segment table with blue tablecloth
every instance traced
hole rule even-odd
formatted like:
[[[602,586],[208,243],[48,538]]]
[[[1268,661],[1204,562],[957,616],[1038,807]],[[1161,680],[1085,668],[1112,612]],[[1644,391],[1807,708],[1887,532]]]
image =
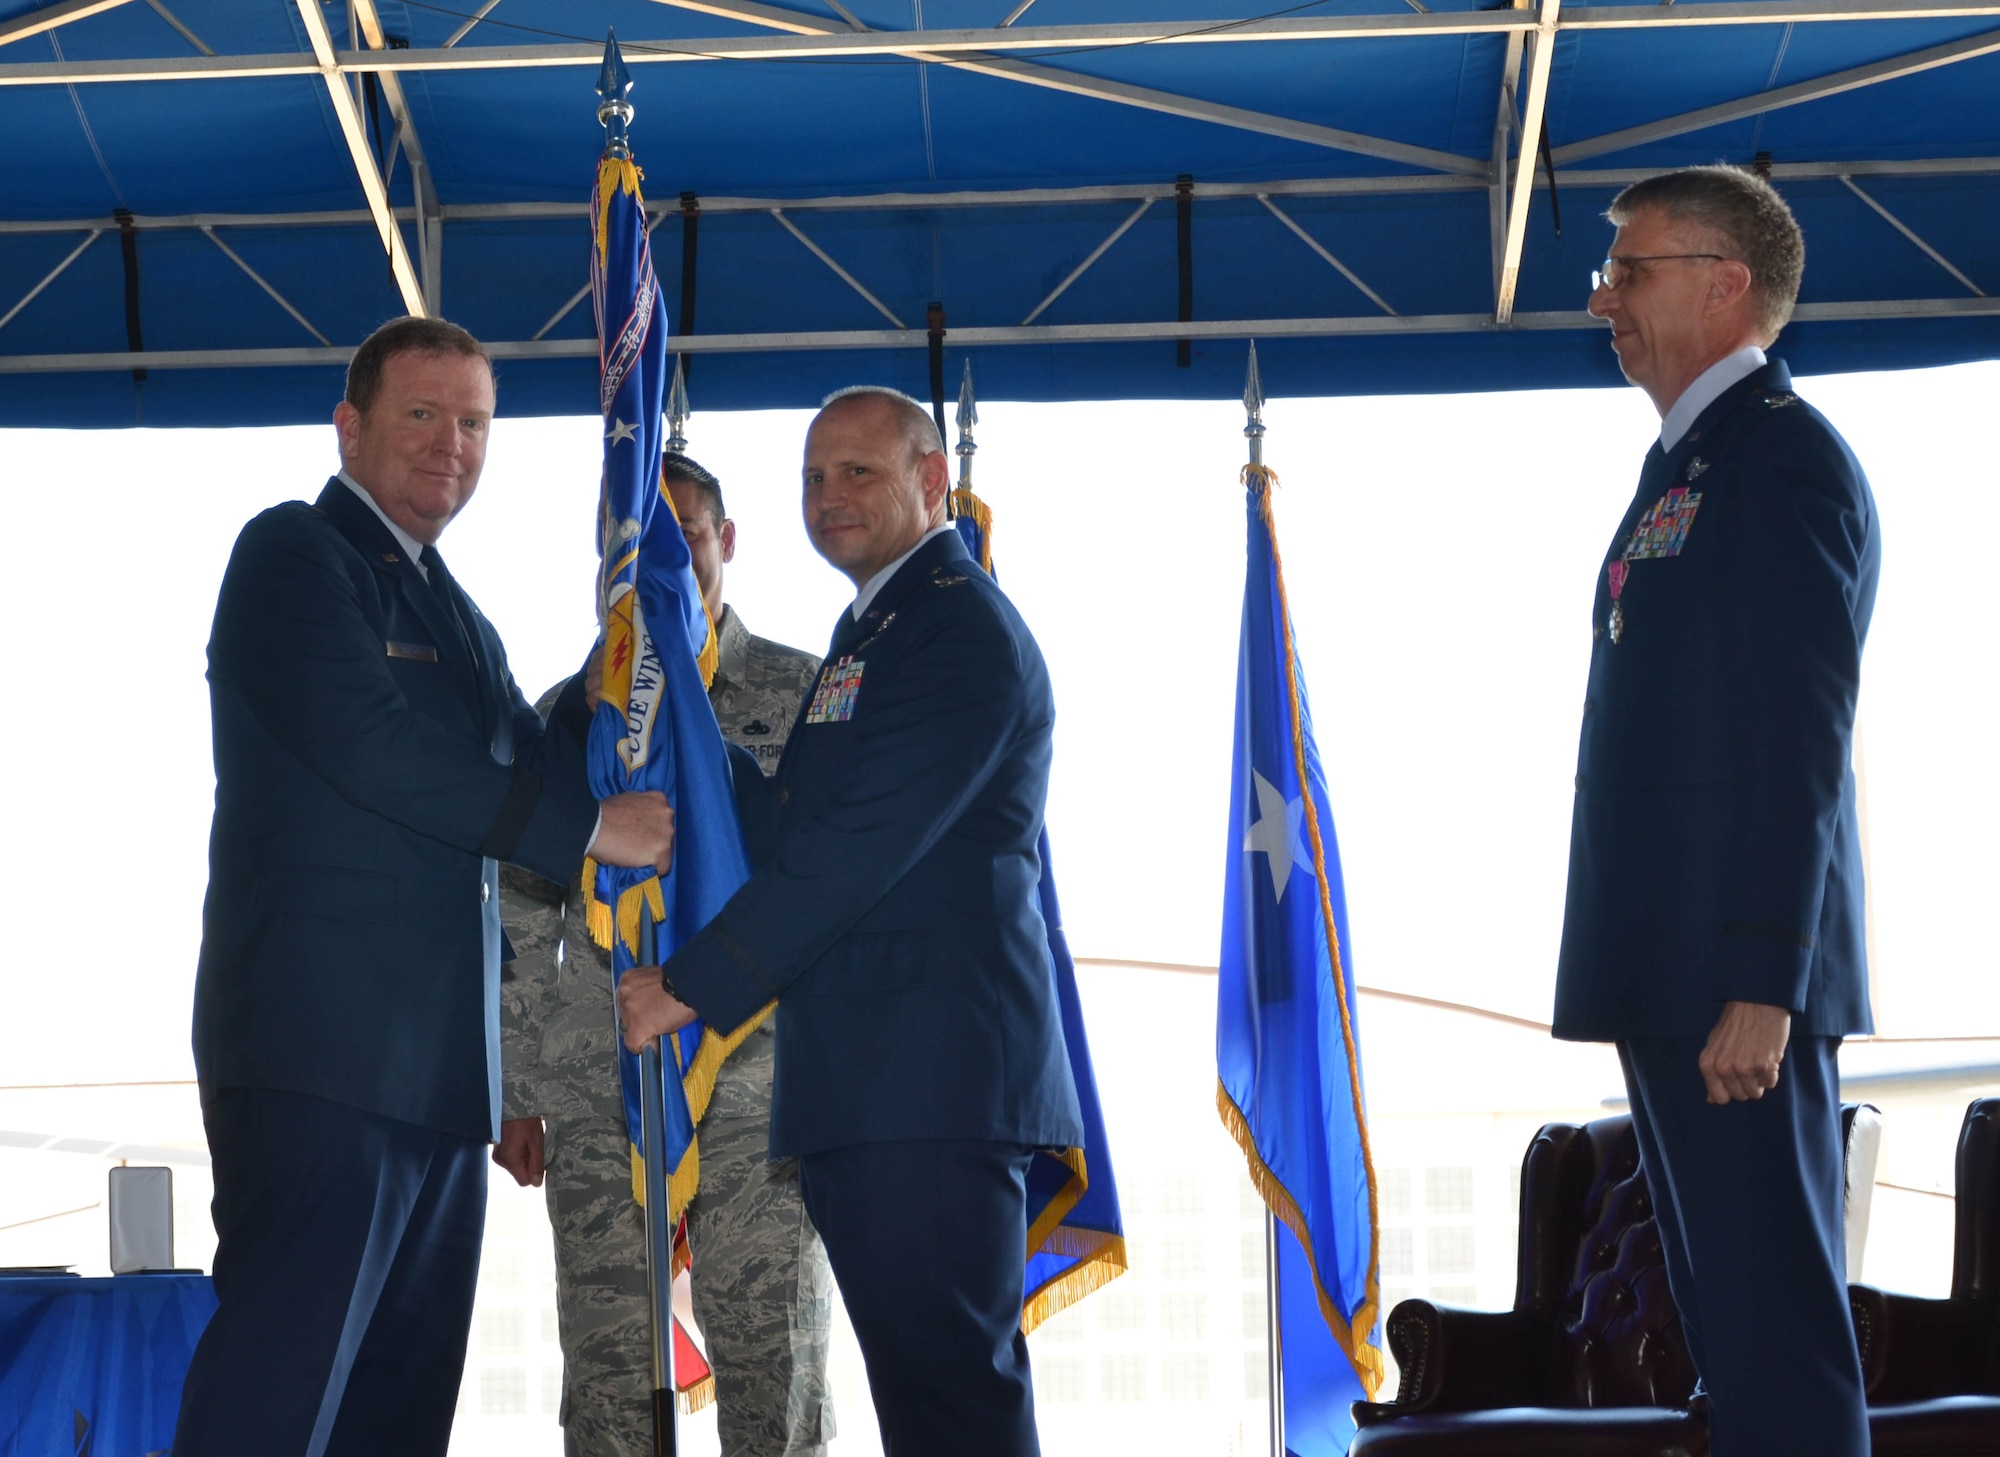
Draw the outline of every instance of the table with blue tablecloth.
[[[209,1277],[198,1273],[162,1273],[87,1279],[69,1276],[0,1277],[0,1457],[148,1457],[171,1448],[181,1390],[194,1348],[217,1304]]]

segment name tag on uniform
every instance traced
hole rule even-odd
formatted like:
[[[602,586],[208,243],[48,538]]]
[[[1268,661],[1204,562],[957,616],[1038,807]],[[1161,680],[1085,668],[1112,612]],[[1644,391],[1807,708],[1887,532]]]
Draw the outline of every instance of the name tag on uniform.
[[[855,661],[850,655],[824,665],[805,719],[808,724],[843,722],[850,721],[855,711],[865,663]]]
[[[1639,522],[1622,557],[1627,561],[1672,558],[1680,554],[1703,498],[1701,493],[1691,492],[1685,487],[1675,487],[1651,506]]]
[[[428,645],[408,643],[390,640],[385,643],[386,657],[421,662],[435,663],[439,661],[438,649]]]

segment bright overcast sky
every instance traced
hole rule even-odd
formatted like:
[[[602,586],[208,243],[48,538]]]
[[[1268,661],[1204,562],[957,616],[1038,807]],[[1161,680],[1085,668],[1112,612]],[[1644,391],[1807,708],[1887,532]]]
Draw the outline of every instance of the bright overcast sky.
[[[1593,577],[1657,423],[1644,397],[1628,390],[1273,402],[1266,456],[1280,474],[1279,535],[1343,853],[1360,981],[1545,1018],[1550,1008]],[[0,868],[17,909],[0,978],[0,1062],[9,1083],[188,1077],[187,1036],[212,785],[202,656],[217,583],[237,528],[266,504],[315,494],[335,461],[329,427],[234,431],[0,432],[12,556],[0,586],[9,781]],[[1049,818],[1068,931],[1079,955],[1214,964],[1225,855],[1230,721],[1243,573],[1242,410],[1233,404],[1136,403],[1103,406],[983,405],[976,482],[996,513],[999,576],[1037,634],[1054,672],[1060,722]],[[2000,363],[1805,382],[1801,390],[1844,430],[1872,478],[1883,517],[1885,568],[1862,694],[1880,1030],[1897,1034],[2000,1032],[2000,996],[1984,909],[2000,878],[1993,734],[1996,682],[1987,527],[2000,478]],[[601,427],[593,420],[501,420],[477,499],[441,542],[454,571],[500,629],[529,697],[580,661],[592,631],[590,535]],[[810,553],[797,519],[797,466],[805,413],[696,414],[692,452],[723,478],[740,538],[726,593],[754,631],[819,650],[852,588]]]

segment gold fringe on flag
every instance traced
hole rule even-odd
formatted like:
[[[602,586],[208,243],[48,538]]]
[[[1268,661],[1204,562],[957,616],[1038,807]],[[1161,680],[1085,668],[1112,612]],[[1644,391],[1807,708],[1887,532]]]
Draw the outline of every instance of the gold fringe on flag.
[[[1351,1325],[1330,1299],[1320,1275],[1305,1219],[1283,1182],[1264,1163],[1247,1120],[1218,1079],[1217,1092],[1218,1110],[1225,1127],[1244,1153],[1253,1184],[1272,1212],[1293,1232],[1310,1265],[1321,1314],[1353,1366],[1370,1401],[1374,1399],[1385,1376],[1385,1363],[1379,1350],[1366,1342],[1380,1312],[1375,1254],[1372,1249],[1365,1298]],[[1374,1203],[1372,1168],[1369,1199]]]
[[[1060,1159],[1070,1170],[1071,1176],[1064,1186],[1049,1202],[1029,1230],[1026,1243],[1026,1255],[1030,1258],[1042,1249],[1045,1243],[1060,1227],[1063,1220],[1080,1200],[1088,1188],[1088,1172],[1086,1156],[1082,1149],[1068,1148],[1060,1151]]]
[[[587,930],[592,940],[598,947],[608,950],[611,946],[614,930],[611,907],[599,897],[596,891],[598,864],[593,857],[586,856],[580,875],[580,887],[585,906]]]
[[[1278,476],[1264,465],[1245,465],[1239,480],[1255,493],[1270,544],[1285,658],[1285,682],[1296,773],[1302,789],[1305,827],[1308,834],[1348,1067],[1351,1103],[1355,1113],[1368,1195],[1370,1247],[1363,1299],[1349,1324],[1328,1296],[1303,1216],[1290,1193],[1263,1161],[1248,1121],[1218,1079],[1218,1108],[1222,1121],[1245,1155],[1252,1181],[1275,1215],[1292,1230],[1309,1262],[1322,1315],[1354,1367],[1370,1400],[1374,1399],[1386,1372],[1382,1353],[1367,1341],[1379,1317],[1379,1262],[1380,1230],[1376,1172],[1363,1107],[1358,1053],[1348,1001],[1348,991],[1326,869],[1325,849],[1307,766],[1297,657],[1272,504]]]
[[[993,516],[990,507],[968,488],[958,487],[950,493],[951,517],[970,517],[980,529],[982,544],[979,566],[990,575],[992,571]]]
[[[700,1166],[698,1139],[692,1140],[679,1167],[671,1172],[667,1183],[669,1220],[676,1221],[684,1214],[698,1187]],[[643,1209],[645,1205],[645,1174],[643,1153],[639,1147],[628,1143],[634,1202]],[[675,1258],[675,1270],[685,1267],[688,1259],[677,1251]]]
[[[683,1074],[683,1084],[691,1117],[698,1124],[710,1103],[721,1064],[770,1017],[777,1004],[775,999],[726,1036],[707,1028],[691,1066]]]
[[[697,1137],[692,1139],[678,1167],[670,1171],[667,1180],[668,1219],[678,1222],[697,1192],[700,1171],[699,1142]],[[639,1147],[628,1143],[634,1200],[642,1209],[646,1206],[644,1153]],[[663,1038],[663,1045],[671,1049],[678,1069],[681,1056],[680,1044],[675,1036]],[[690,1124],[697,1124],[708,1100],[705,1095],[698,1111],[690,1098]],[[688,1257],[677,1248],[673,1264],[676,1271],[688,1264]],[[713,1077],[711,1073],[708,1090],[712,1093]]]
[[[608,215],[613,198],[620,189],[638,199],[643,213],[643,199],[641,191],[642,171],[632,160],[606,156],[601,159],[595,193],[598,214],[594,220],[599,265],[601,269],[608,263]]]
[[[1025,1296],[1022,1318],[1023,1334],[1031,1334],[1042,1322],[1128,1271],[1124,1236],[1110,1232],[1066,1227],[1063,1222],[1088,1189],[1088,1165],[1083,1149],[1071,1148],[1060,1151],[1061,1159],[1071,1171],[1072,1177],[1044,1209],[1028,1231],[1026,1258],[1043,1253],[1064,1256],[1078,1261]]]
[[[637,957],[640,953],[640,931],[643,912],[650,910],[655,925],[665,920],[666,914],[661,881],[655,874],[642,882],[627,888],[619,895],[616,911],[617,935],[630,955]]]
[[[719,639],[714,621],[703,601],[703,613],[708,632],[704,644],[697,658],[697,665],[701,675],[704,689],[712,688],[719,666]]]
[[[1129,1270],[1124,1236],[1104,1231],[1058,1228],[1040,1250],[1075,1258],[1078,1262],[1030,1293],[1024,1301],[1021,1327],[1024,1334],[1031,1334],[1044,1322]]]
[[[715,1402],[715,1380],[712,1372],[692,1386],[677,1393],[678,1406],[682,1415],[692,1416]]]

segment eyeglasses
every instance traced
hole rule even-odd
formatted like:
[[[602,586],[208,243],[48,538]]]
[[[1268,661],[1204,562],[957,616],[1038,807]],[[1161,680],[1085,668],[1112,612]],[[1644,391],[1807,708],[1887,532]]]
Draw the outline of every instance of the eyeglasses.
[[[1659,261],[1698,260],[1730,261],[1727,256],[1704,253],[1690,253],[1673,255],[1609,256],[1603,262],[1601,269],[1591,272],[1592,290],[1607,289],[1617,290],[1631,282],[1637,272],[1634,265]]]

